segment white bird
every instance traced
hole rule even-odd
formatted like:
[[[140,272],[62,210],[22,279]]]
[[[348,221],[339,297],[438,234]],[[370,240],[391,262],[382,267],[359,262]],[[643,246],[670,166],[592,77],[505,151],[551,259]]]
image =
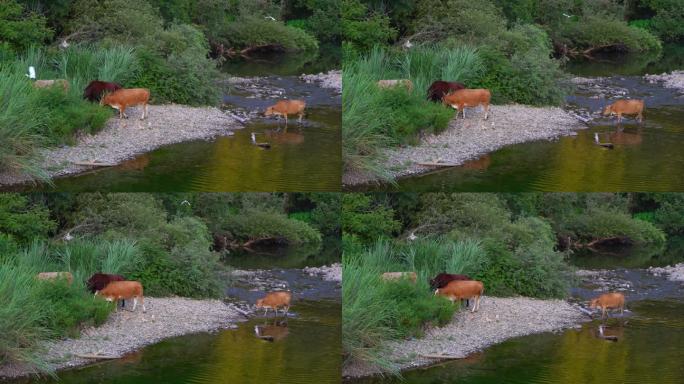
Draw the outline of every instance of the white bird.
[[[270,16],[264,16],[264,18],[269,20],[276,21],[276,19],[274,17]]]
[[[66,38],[65,40],[62,40],[61,44],[60,42],[60,47],[63,49],[65,49],[69,47],[71,45],[67,42]]]
[[[597,144],[599,143],[599,138],[598,133],[594,133],[594,139]]]
[[[185,205],[189,206],[192,205],[188,202],[190,201],[184,200],[179,204],[181,205]]]
[[[567,18],[571,18],[572,16],[565,13],[561,14]]]
[[[409,41],[411,40],[407,39],[403,46],[405,47],[403,48],[409,49],[414,45]]]
[[[413,241],[417,239],[417,236],[415,236],[414,232],[411,232],[409,236],[408,235],[408,240],[411,241]]]
[[[74,238],[73,237],[70,233],[71,232],[67,232],[64,236],[63,239],[66,241],[70,241]]]
[[[251,140],[253,144],[256,144],[256,139],[255,134],[253,131],[251,134]]]

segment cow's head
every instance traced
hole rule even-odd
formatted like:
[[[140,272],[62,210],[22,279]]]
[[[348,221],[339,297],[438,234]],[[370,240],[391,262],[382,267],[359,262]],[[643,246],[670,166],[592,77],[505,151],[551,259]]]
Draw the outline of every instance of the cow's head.
[[[598,299],[594,299],[590,301],[590,306],[588,307],[592,308],[592,309],[597,307],[598,305],[599,299],[597,298]]]
[[[603,111],[603,115],[606,116],[611,115],[613,113],[612,109],[612,105],[609,105],[605,107]]]
[[[264,113],[264,116],[270,116],[274,114],[274,110],[273,107],[268,107]]]
[[[258,299],[256,302],[256,307],[259,308],[263,306],[263,299]]]

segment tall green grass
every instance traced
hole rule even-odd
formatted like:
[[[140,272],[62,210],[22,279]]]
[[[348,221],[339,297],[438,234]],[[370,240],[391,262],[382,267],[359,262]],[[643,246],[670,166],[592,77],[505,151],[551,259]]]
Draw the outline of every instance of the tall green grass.
[[[473,48],[463,46],[450,49],[438,47],[419,47],[406,52],[394,52],[384,48],[376,47],[365,56],[345,62],[343,70],[343,155],[346,171],[359,171],[381,179],[389,179],[389,172],[381,163],[383,149],[395,145],[416,143],[420,131],[435,133],[444,130],[453,116],[453,111],[439,104],[426,101],[427,89],[433,81],[442,80],[469,82],[479,78],[481,71],[481,63],[477,51]],[[387,89],[379,89],[376,84],[379,79],[410,79],[414,85],[413,91],[409,93],[405,88]]]
[[[487,255],[476,241],[453,242],[437,239],[404,244],[394,243],[388,240],[380,240],[367,249],[343,254],[343,346],[346,365],[361,361],[376,367],[387,373],[398,374],[396,367],[387,357],[382,345],[388,340],[421,335],[424,326],[428,324],[441,325],[449,322],[458,306],[440,297],[435,297],[429,286],[429,278],[440,272],[476,274],[484,264]],[[419,277],[415,285],[407,281],[393,282],[383,282],[380,277],[382,273],[393,271],[415,271]]]
[[[81,326],[102,324],[107,318],[113,307],[101,299],[94,298],[86,288],[85,281],[93,273],[99,271],[114,273],[120,273],[134,269],[139,261],[137,248],[133,242],[121,240],[112,242],[94,241],[77,241],[67,244],[50,246],[36,241],[18,253],[0,255],[0,357],[0,365],[6,363],[20,363],[36,371],[49,372],[48,364],[40,358],[40,342],[47,339],[68,336],[76,336]],[[52,282],[42,281],[35,278],[36,274],[44,271],[69,271],[74,275],[74,281],[70,286],[65,280]]]

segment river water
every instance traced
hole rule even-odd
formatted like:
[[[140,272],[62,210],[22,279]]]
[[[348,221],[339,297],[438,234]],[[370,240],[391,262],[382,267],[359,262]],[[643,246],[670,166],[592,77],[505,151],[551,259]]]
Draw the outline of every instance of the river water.
[[[627,310],[623,319],[618,316],[607,321],[604,335],[618,336],[616,343],[598,337],[599,319],[584,324],[579,328],[557,333],[546,333],[515,338],[486,349],[465,359],[449,362],[425,369],[406,372],[404,378],[406,383],[538,383],[542,384],[611,383],[683,383],[684,376],[684,284],[651,275],[644,268],[649,266],[670,264],[684,260],[682,248],[677,241],[664,249],[613,249],[600,252],[576,254],[570,261],[585,272],[570,293],[573,300],[583,302],[598,295],[597,290],[603,287],[613,290],[621,290],[626,294]],[[399,383],[396,379],[371,379],[354,382],[361,383]]]
[[[634,56],[606,57],[596,61],[570,62],[565,69],[573,75],[592,78],[605,77],[602,85],[625,90],[628,97],[643,98],[646,104],[643,126],[630,119],[624,121],[621,129],[616,128],[615,121],[593,115],[588,129],[579,131],[577,135],[565,137],[552,141],[539,141],[508,146],[464,165],[419,176],[400,179],[394,189],[405,191],[586,191],[684,191],[684,152],[680,149],[684,143],[684,93],[644,81],[643,74],[658,74],[684,68],[684,45],[669,45],[664,47],[662,57]],[[580,88],[566,99],[568,108],[596,113],[609,103],[607,99]],[[611,150],[594,144],[594,133],[599,134],[601,142],[612,142],[615,148]],[[388,189],[383,184],[379,189]]]
[[[335,53],[324,49],[319,54],[277,55],[226,63],[222,69],[225,76],[251,77],[260,76],[259,86],[278,91],[277,96],[263,92],[258,95],[242,92],[234,87],[221,85],[224,94],[222,108],[260,114],[278,98],[302,98],[308,103],[303,125],[290,122],[286,131],[283,122],[257,117],[233,135],[169,145],[139,156],[115,167],[99,169],[82,174],[54,179],[54,186],[42,185],[31,185],[8,187],[14,191],[67,191],[72,192],[89,191],[128,192],[197,191],[214,192],[229,191],[339,191],[341,183],[341,96],[334,90],[321,88],[315,83],[308,84],[297,77],[303,73],[316,73],[340,67]],[[271,143],[271,149],[263,149],[251,143],[251,133],[256,133],[257,141]]]

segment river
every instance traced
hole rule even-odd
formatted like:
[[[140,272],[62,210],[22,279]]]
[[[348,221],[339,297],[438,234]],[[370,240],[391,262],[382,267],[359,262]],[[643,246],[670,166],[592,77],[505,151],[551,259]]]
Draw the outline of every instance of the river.
[[[4,189],[15,191],[44,191],[77,192],[88,191],[129,192],[194,191],[217,192],[228,191],[338,191],[341,187],[341,96],[334,90],[319,87],[317,83],[306,83],[297,77],[303,73],[316,73],[341,67],[336,53],[324,48],[317,54],[277,55],[225,63],[221,70],[226,78],[259,76],[258,85],[272,92],[247,93],[223,82],[218,85],[223,92],[222,109],[250,113],[255,117],[242,129],[235,131],[234,135],[169,145],[136,157],[115,167],[99,169],[76,175],[56,178],[53,187],[45,184],[13,186]],[[303,125],[291,121],[286,131],[282,122],[261,117],[262,112],[278,98],[302,98],[308,103]],[[271,149],[263,149],[251,143],[251,133],[255,133],[259,142],[269,142]]]
[[[557,333],[546,333],[514,338],[463,359],[449,362],[425,369],[410,371],[404,374],[404,383],[519,383],[570,384],[590,382],[601,383],[682,383],[684,374],[684,284],[651,275],[645,268],[649,266],[670,264],[684,260],[684,254],[680,241],[675,241],[665,249],[622,248],[576,254],[570,259],[571,263],[582,269],[581,277],[570,293],[572,300],[585,302],[598,295],[596,289],[603,286],[613,290],[621,290],[626,294],[627,310],[624,318],[618,317],[608,320],[605,335],[618,336],[616,343],[598,337],[599,319],[586,323],[579,328]],[[400,383],[398,379],[365,379],[353,383]]]
[[[566,99],[567,108],[592,114],[588,129],[579,131],[576,136],[568,136],[552,141],[538,141],[508,146],[460,166],[418,176],[400,179],[394,189],[404,191],[575,191],[580,192],[607,191],[673,191],[684,190],[684,152],[679,149],[684,143],[684,96],[681,92],[648,82],[643,78],[644,74],[658,74],[684,68],[684,45],[665,45],[661,57],[639,56],[620,56],[604,57],[594,61],[569,62],[564,69],[572,75],[595,79],[601,77],[602,86],[625,91],[628,97],[643,98],[646,104],[643,126],[638,125],[632,118],[623,122],[621,131],[615,125],[615,119],[601,118],[595,114],[608,102],[597,92],[587,91],[586,87],[580,87]],[[599,134],[601,142],[613,142],[614,149],[607,149],[594,144],[594,134]],[[387,189],[387,185],[360,188]],[[623,95],[610,95],[612,99]]]

